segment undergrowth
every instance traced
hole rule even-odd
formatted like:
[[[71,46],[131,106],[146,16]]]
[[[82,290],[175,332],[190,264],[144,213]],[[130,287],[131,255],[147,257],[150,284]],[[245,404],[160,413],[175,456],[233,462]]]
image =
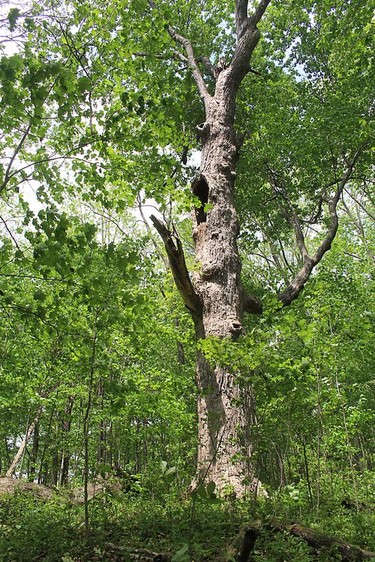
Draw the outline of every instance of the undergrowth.
[[[89,505],[90,521],[90,531],[86,532],[84,522],[84,510],[82,505],[73,503],[66,498],[57,494],[51,499],[39,498],[29,492],[20,492],[0,498],[0,562],[111,562],[131,560],[131,553],[140,549],[169,554],[174,562],[235,562],[244,531],[248,525],[265,523],[275,520],[290,522],[296,521],[332,537],[337,537],[370,550],[375,551],[375,506],[362,504],[354,509],[343,506],[340,501],[330,498],[318,507],[310,505],[307,498],[295,488],[287,488],[265,500],[238,502],[234,500],[219,501],[213,497],[182,497],[175,492],[170,492],[162,497],[144,492],[132,496],[124,493],[104,494],[91,500]],[[274,534],[263,531],[258,538],[251,558],[252,562],[310,562],[318,560],[323,562],[337,559],[334,553],[322,551],[317,555],[300,539],[282,533]]]

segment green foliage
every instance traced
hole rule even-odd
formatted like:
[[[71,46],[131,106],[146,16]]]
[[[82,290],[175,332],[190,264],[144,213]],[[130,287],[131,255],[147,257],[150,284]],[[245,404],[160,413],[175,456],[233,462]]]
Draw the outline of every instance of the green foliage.
[[[264,38],[250,63],[258,74],[250,73],[238,95],[236,121],[238,132],[246,132],[238,168],[235,197],[241,226],[244,286],[261,298],[265,311],[262,317],[245,319],[247,332],[238,341],[207,339],[194,343],[191,324],[174,288],[172,276],[164,271],[153,236],[136,226],[139,217],[132,209],[137,202],[155,203],[183,236],[188,265],[195,269],[188,212],[197,203],[189,190],[195,167],[180,160],[200,149],[195,126],[205,118],[193,78],[167,30],[170,24],[192,41],[198,59],[206,55],[214,66],[221,57],[229,62],[234,46],[232,4],[225,2],[192,0],[186,3],[130,0],[111,2],[50,2],[29,8],[26,17],[17,6],[4,15],[3,24],[17,43],[10,51],[3,44],[0,59],[0,199],[0,473],[4,475],[33,419],[37,424],[16,472],[19,477],[61,487],[81,485],[87,460],[90,483],[105,482],[103,493],[89,501],[90,536],[83,537],[83,508],[56,497],[49,502],[20,494],[0,499],[0,561],[111,560],[109,542],[119,545],[127,555],[131,547],[171,552],[175,561],[234,560],[233,543],[238,525],[272,517],[294,519],[373,550],[374,395],[374,202],[371,191],[373,120],[373,16],[371,3],[339,0],[318,2],[272,1],[261,25]],[[236,504],[217,498],[214,482],[199,486],[189,500],[183,499],[196,465],[196,394],[193,365],[196,348],[211,362],[231,370],[245,389],[251,386],[256,399],[256,422],[250,429],[254,464],[270,497],[267,502]],[[292,209],[298,215],[312,254],[330,225],[326,206],[357,150],[361,153],[341,198],[339,235],[298,301],[283,310],[276,296],[302,264],[293,240]],[[265,533],[259,540],[253,559],[268,561],[313,559],[301,540]],[[341,506],[346,497],[357,503],[358,511]],[[215,83],[200,63],[210,92]],[[333,553],[321,553],[322,560],[334,559]]]
[[[264,532],[257,541],[256,550],[253,557],[255,561],[270,562],[276,562],[280,560],[286,560],[294,562],[309,562],[312,560],[310,548],[300,539],[296,537],[289,537],[282,535],[276,536],[272,536],[272,534]],[[326,558],[327,561],[337,559],[330,554],[330,558]],[[319,559],[323,561],[325,558],[321,557]]]
[[[373,550],[375,546],[373,535],[374,515],[371,506],[358,512],[345,509],[332,498],[317,510],[307,512],[307,503],[297,506],[287,490],[262,502],[224,502],[215,505],[203,500],[191,518],[191,500],[183,500],[172,494],[166,503],[151,499],[146,490],[137,496],[130,497],[125,493],[115,495],[105,494],[92,500],[92,529],[89,536],[83,539],[83,505],[73,505],[67,500],[57,496],[47,501],[24,492],[2,498],[0,505],[0,522],[2,530],[0,541],[0,551],[4,562],[15,560],[33,562],[41,558],[53,562],[63,559],[76,561],[80,560],[101,561],[116,555],[124,558],[139,549],[168,553],[174,559],[181,562],[192,560],[199,562],[206,560],[229,562],[236,558],[244,528],[264,522],[265,528],[257,539],[253,555],[254,559],[264,562],[276,562],[282,556],[286,560],[312,562],[317,557],[303,540],[284,533],[276,533],[266,529],[267,524],[278,518],[300,518],[301,523],[312,528],[315,532],[345,539],[353,544],[359,544]],[[327,561],[335,559],[335,552],[321,549],[318,559]]]
[[[185,543],[174,555],[172,558],[172,562],[190,562],[191,559],[188,552],[189,550],[189,545]]]
[[[80,519],[77,509],[56,497],[52,500],[45,501],[26,493],[17,493],[12,497],[2,497],[0,504],[0,518],[2,531],[0,535],[0,558],[5,562],[16,560],[20,562],[29,562],[42,558],[49,562],[61,560],[62,556],[68,552],[70,547],[76,542],[79,536],[78,526]]]

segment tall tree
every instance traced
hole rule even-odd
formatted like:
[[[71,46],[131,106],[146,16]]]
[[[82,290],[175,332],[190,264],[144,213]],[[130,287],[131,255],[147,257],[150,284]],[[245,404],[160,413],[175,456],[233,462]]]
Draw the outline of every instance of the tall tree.
[[[372,114],[370,83],[371,71],[371,9],[360,2],[284,2],[263,0],[250,7],[248,0],[236,0],[234,10],[226,2],[193,0],[183,5],[178,2],[126,0],[93,5],[88,1],[52,6],[51,15],[39,29],[32,49],[34,66],[48,69],[48,95],[56,112],[48,118],[45,94],[38,104],[37,122],[46,123],[47,142],[42,142],[38,180],[47,184],[50,199],[61,197],[61,185],[72,178],[84,201],[92,199],[120,212],[135,201],[136,196],[155,199],[166,217],[172,198],[182,208],[193,206],[194,267],[190,276],[181,241],[171,221],[151,218],[164,243],[175,282],[194,323],[198,347],[196,371],[199,433],[197,483],[212,481],[221,489],[229,488],[239,495],[257,486],[248,432],[253,416],[251,392],[240,385],[235,370],[209,357],[205,350],[205,341],[233,342],[244,333],[244,313],[262,314],[261,300],[244,290],[246,279],[241,282],[241,261],[238,243],[240,216],[243,230],[253,242],[267,240],[275,263],[280,262],[282,273],[277,296],[279,306],[288,306],[300,293],[313,270],[330,248],[338,228],[338,208],[343,192],[352,181],[361,182],[369,162]],[[201,166],[191,184],[183,167],[188,150],[201,149]],[[35,150],[25,151],[26,139],[6,167],[6,183],[17,176],[16,160],[35,157]],[[18,59],[10,61],[15,86],[29,84],[28,75]],[[56,183],[55,152],[69,159],[70,169]],[[295,238],[295,250],[292,261],[282,242]],[[350,66],[340,55],[343,49],[350,54]],[[260,44],[260,25],[267,39]],[[273,249],[277,244],[281,251],[280,261]]]
[[[197,128],[202,144],[200,172],[193,182],[192,191],[199,201],[193,216],[193,235],[195,242],[195,252],[199,267],[192,281],[186,268],[181,245],[163,225],[154,216],[153,221],[164,241],[177,286],[194,321],[197,340],[213,337],[236,339],[243,331],[243,311],[261,313],[261,307],[255,298],[245,295],[240,280],[241,265],[237,242],[239,225],[234,203],[234,192],[235,172],[241,141],[234,128],[236,96],[242,81],[250,69],[250,58],[260,38],[260,32],[257,26],[270,2],[262,1],[250,17],[247,12],[247,1],[236,2],[236,46],[230,64],[221,59],[215,68],[206,62],[211,78],[216,83],[211,94],[198,65],[191,42],[176,32],[172,27],[168,28],[170,35],[186,53],[180,55],[187,63],[190,68],[203,103],[205,120]],[[250,402],[241,396],[241,390],[233,372],[218,365],[211,365],[202,352],[198,352],[196,371],[198,394],[199,447],[198,452],[198,481],[212,480],[219,488],[230,487],[237,493],[242,492],[245,475],[252,484],[253,476],[249,463],[250,452],[247,428],[251,419]]]
[[[259,25],[271,0],[262,0],[249,12],[248,0],[237,0],[235,8],[235,44],[229,59],[220,58],[216,66],[211,65],[211,58],[196,55],[191,41],[169,25],[168,32],[178,48],[177,56],[188,64],[204,107],[204,120],[196,127],[202,146],[200,169],[192,184],[192,192],[199,201],[193,215],[193,232],[196,259],[199,265],[191,278],[186,267],[181,244],[172,232],[156,218],[151,219],[164,241],[176,284],[194,321],[197,340],[215,338],[236,340],[243,332],[243,313],[262,313],[262,306],[258,300],[244,291],[241,281],[241,262],[237,244],[239,224],[234,202],[234,188],[239,152],[244,139],[235,131],[236,100],[240,87],[251,70],[250,60],[260,38]],[[241,388],[233,370],[211,362],[198,350],[196,372],[198,391],[199,444],[198,455],[198,481],[213,480],[220,490],[228,486],[241,496],[246,489],[246,483],[256,487],[256,481],[251,461],[251,445],[248,435],[253,416],[251,395],[246,388]],[[325,232],[318,242],[313,253],[308,250],[304,226],[286,180],[290,171],[276,171],[266,154],[262,163],[268,174],[268,183],[281,202],[279,209],[294,231],[296,244],[302,259],[291,280],[277,296],[282,305],[289,305],[300,293],[314,268],[330,248],[338,229],[337,207],[344,189],[353,175],[353,170],[369,143],[367,135],[356,143],[341,147],[342,164],[338,165],[333,148],[330,155],[334,163],[333,178],[326,175],[326,184],[321,186],[317,209],[309,223],[316,222],[324,204],[327,208]],[[291,170],[292,182],[303,182],[296,168]],[[319,18],[320,14],[311,7],[310,18]],[[295,193],[296,202],[301,194]]]

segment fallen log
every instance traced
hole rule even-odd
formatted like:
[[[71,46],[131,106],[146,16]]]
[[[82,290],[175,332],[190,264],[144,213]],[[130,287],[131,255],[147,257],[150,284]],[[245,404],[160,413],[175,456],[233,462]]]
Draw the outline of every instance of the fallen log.
[[[283,532],[301,538],[317,553],[322,549],[326,549],[338,553],[341,557],[341,562],[359,562],[366,560],[375,559],[375,552],[371,552],[341,539],[330,537],[314,530],[296,523],[289,524],[285,524],[278,522],[263,524],[258,524],[247,528],[245,532],[241,547],[238,556],[238,562],[248,562],[251,552],[253,551],[258,537],[262,531],[266,531],[272,534],[273,533]]]

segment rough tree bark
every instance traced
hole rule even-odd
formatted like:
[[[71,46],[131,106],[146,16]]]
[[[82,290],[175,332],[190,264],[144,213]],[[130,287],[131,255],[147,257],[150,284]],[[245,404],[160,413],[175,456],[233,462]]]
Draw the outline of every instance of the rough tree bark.
[[[202,152],[200,172],[193,182],[192,190],[200,202],[193,215],[193,236],[195,243],[195,253],[199,268],[191,280],[187,271],[180,242],[153,216],[153,222],[164,241],[176,284],[194,320],[197,340],[212,337],[236,339],[242,332],[243,313],[245,306],[250,312],[261,313],[261,307],[255,298],[244,295],[240,281],[241,265],[237,244],[239,224],[234,203],[234,191],[235,173],[241,141],[234,128],[235,104],[238,89],[244,77],[250,70],[250,57],[260,38],[260,33],[257,26],[270,0],[262,0],[250,18],[247,13],[247,1],[239,0],[236,4],[236,23],[237,45],[232,61],[227,68],[214,68],[206,62],[206,69],[216,81],[215,93],[210,94],[197,64],[192,46],[188,39],[179,35],[173,28],[168,29],[171,37],[184,48],[184,54],[179,54],[180,58],[188,63],[204,105],[206,120],[196,128],[202,143]],[[220,491],[226,489],[243,496],[248,484],[252,487],[256,484],[249,460],[251,451],[246,436],[251,417],[251,401],[243,398],[234,374],[216,365],[211,365],[202,353],[198,351],[196,369],[196,378],[198,390],[198,470],[196,484],[213,480]]]
[[[236,340],[243,331],[243,313],[261,314],[263,308],[255,297],[245,294],[241,284],[241,262],[237,245],[239,223],[234,203],[234,188],[241,138],[235,130],[234,123],[237,92],[245,76],[251,71],[250,58],[260,38],[260,32],[257,26],[264,14],[271,0],[261,0],[252,14],[248,16],[248,0],[236,0],[235,18],[236,26],[236,46],[231,63],[214,68],[207,57],[200,57],[198,65],[191,42],[170,26],[169,34],[181,50],[174,54],[189,66],[205,110],[205,121],[196,127],[202,146],[200,171],[192,184],[192,191],[200,202],[193,214],[193,235],[198,268],[190,277],[186,266],[182,246],[176,232],[172,232],[158,219],[152,216],[151,220],[163,240],[176,285],[194,321],[197,340],[213,337]],[[202,353],[197,352],[196,379],[198,390],[198,417],[199,431],[197,483],[214,481],[219,490],[230,490],[240,497],[250,490],[256,490],[258,485],[251,463],[251,447],[247,434],[253,417],[252,402],[237,382],[235,374],[217,365],[210,364]],[[343,188],[350,177],[359,154],[355,154],[342,178],[337,184],[333,197],[325,200],[332,221],[326,236],[314,257],[308,255],[297,215],[288,206],[288,216],[295,231],[297,245],[301,253],[301,268],[279,298],[284,307],[298,296],[314,267],[329,248],[337,230],[336,208]],[[215,83],[214,92],[210,92],[199,64]]]

